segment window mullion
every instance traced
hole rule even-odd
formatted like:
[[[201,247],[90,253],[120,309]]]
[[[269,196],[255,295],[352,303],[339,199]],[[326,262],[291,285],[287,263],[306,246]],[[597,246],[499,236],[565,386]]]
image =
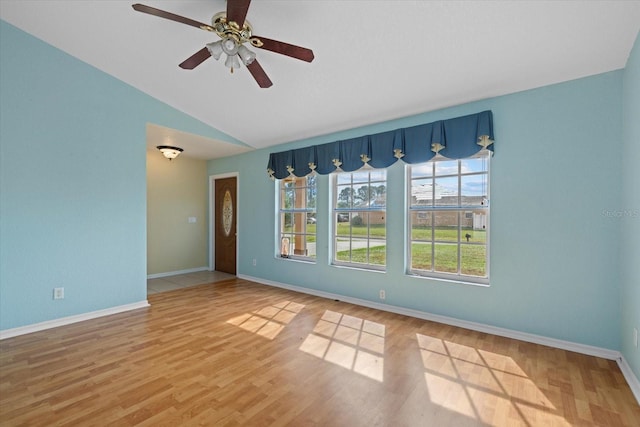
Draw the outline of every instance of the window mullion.
[[[457,219],[458,223],[457,230],[458,228],[457,245],[457,273],[461,275],[461,222],[462,220],[461,215],[461,211],[457,211]]]
[[[435,213],[433,210],[431,213],[430,211],[431,221],[431,271],[435,271]]]
[[[353,211],[349,216],[349,262],[353,262],[353,220],[352,222],[353,216]],[[353,208],[353,204],[352,202],[352,206]]]
[[[461,175],[462,169],[462,163],[460,159],[457,162],[458,169],[457,186],[458,193],[457,198],[458,202],[457,223],[457,273],[461,274],[462,269],[461,262],[461,234],[462,218],[461,214],[462,196],[462,179]]]
[[[431,229],[432,233],[431,246],[431,272],[435,271],[436,243],[436,220],[435,209],[431,213]],[[434,161],[431,167],[432,171],[431,176],[432,195],[431,200],[431,208],[434,209],[435,207],[435,200],[436,178],[435,180],[436,172],[436,164]]]
[[[366,214],[367,232],[366,252],[367,252],[366,260],[368,264],[371,264],[371,226],[370,222],[371,218],[371,212],[370,210],[372,206],[371,201],[371,175],[369,174],[367,178],[367,186],[368,186],[366,194],[367,198],[365,206],[367,210]]]

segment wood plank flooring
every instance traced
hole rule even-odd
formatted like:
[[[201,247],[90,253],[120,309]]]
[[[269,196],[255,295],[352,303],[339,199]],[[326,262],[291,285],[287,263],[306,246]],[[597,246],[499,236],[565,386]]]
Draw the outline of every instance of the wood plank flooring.
[[[275,288],[237,279],[150,295],[150,307],[0,341],[0,426],[188,426],[192,425],[237,426],[640,426],[640,409],[615,362]]]

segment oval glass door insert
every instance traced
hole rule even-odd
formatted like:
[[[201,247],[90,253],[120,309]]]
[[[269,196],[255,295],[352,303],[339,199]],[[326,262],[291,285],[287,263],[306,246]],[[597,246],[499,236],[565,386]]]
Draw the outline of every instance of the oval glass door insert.
[[[233,211],[232,200],[230,192],[227,190],[224,195],[222,207],[222,220],[223,230],[226,236],[229,236],[231,232],[231,228],[233,219]]]

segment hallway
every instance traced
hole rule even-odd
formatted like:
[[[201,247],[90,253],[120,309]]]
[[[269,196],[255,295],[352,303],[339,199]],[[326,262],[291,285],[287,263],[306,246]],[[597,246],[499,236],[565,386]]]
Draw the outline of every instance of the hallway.
[[[215,271],[201,271],[199,272],[189,273],[150,279],[147,280],[147,293],[148,295],[185,288],[206,283],[212,283],[236,277],[235,276],[227,273]]]

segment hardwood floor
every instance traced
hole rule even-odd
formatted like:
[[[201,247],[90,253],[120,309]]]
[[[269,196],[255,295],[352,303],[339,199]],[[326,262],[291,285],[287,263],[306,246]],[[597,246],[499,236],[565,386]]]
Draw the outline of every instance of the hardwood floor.
[[[238,279],[231,280],[149,295],[150,307],[0,341],[0,425],[5,426],[127,426],[131,425],[292,426],[516,426],[563,425],[640,426],[640,409],[615,362],[270,287]]]

